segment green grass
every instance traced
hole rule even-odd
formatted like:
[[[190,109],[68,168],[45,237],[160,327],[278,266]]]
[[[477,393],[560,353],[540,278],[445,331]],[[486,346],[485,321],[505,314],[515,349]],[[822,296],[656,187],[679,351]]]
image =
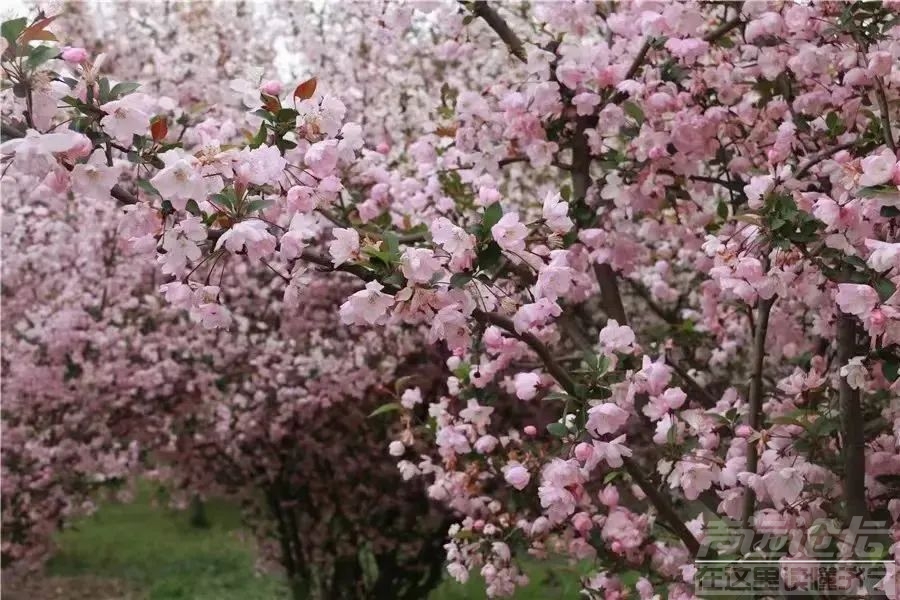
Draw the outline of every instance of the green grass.
[[[59,537],[60,550],[48,566],[49,574],[61,576],[92,575],[126,580],[148,600],[272,600],[286,597],[285,589],[278,577],[257,574],[254,569],[254,546],[251,538],[242,534],[238,508],[219,501],[210,501],[206,507],[210,528],[197,528],[190,525],[188,511],[174,511],[152,501],[153,494],[149,488],[143,486],[135,503],[123,504],[107,503],[93,516],[83,520]]]
[[[548,563],[528,562],[524,567],[530,581],[528,585],[517,590],[513,598],[517,600],[575,600],[580,598],[580,572],[578,568],[555,562]],[[464,584],[460,584],[448,577],[430,596],[429,600],[480,600],[486,598],[484,579],[475,574]]]
[[[225,502],[213,500],[205,505],[210,528],[191,527],[189,511],[176,511],[166,507],[165,502],[154,501],[154,489],[148,485],[142,485],[137,500],[128,504],[104,503],[95,515],[80,521],[59,536],[60,550],[48,565],[48,575],[60,577],[98,577],[123,581],[135,590],[141,600],[282,600],[288,596],[282,579],[276,575],[259,574],[254,570],[255,550],[253,539],[242,530],[238,508]],[[562,600],[578,598],[578,576],[574,568],[558,564],[531,563],[526,568],[532,583],[515,594],[516,600],[533,600],[551,598]],[[485,598],[483,579],[475,574],[464,586],[448,578],[430,596],[430,600],[479,600]]]

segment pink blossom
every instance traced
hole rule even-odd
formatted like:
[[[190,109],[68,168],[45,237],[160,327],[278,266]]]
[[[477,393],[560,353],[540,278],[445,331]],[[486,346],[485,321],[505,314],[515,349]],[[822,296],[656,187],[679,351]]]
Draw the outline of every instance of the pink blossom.
[[[541,484],[538,491],[541,504],[551,523],[560,523],[573,513],[576,505],[576,499],[571,489],[583,483],[584,479],[577,462],[573,460],[567,461],[558,458],[554,458],[543,467],[541,475]]]
[[[621,352],[630,353],[633,349],[633,345],[636,339],[633,330],[627,325],[619,325],[615,319],[610,319],[599,333],[599,342],[601,347],[607,352]]]
[[[560,193],[552,192],[546,196],[543,204],[542,215],[549,228],[556,233],[565,234],[573,228],[574,224],[568,216],[569,206],[568,202],[563,202]]]
[[[329,252],[335,266],[339,266],[344,263],[357,257],[360,249],[360,240],[358,232],[354,229],[350,228],[345,229],[341,228],[336,228],[331,231],[334,239],[329,246]]]
[[[402,255],[400,265],[401,271],[410,283],[428,284],[434,276],[441,268],[441,263],[435,256],[432,250],[425,248],[407,248]]]
[[[333,174],[339,158],[337,141],[333,140],[328,140],[314,144],[308,149],[304,158],[304,162],[317,177],[323,178]]]
[[[470,398],[467,403],[467,407],[459,413],[460,417],[465,421],[474,425],[477,429],[482,430],[490,423],[490,415],[494,412],[495,408],[488,406],[481,406],[476,399]]]
[[[401,405],[408,410],[412,409],[423,401],[421,391],[418,387],[414,388],[410,388],[404,391],[401,397]]]
[[[709,45],[706,41],[694,38],[669,38],[665,45],[666,49],[670,51],[675,56],[684,60],[689,61],[695,60],[708,51]]]
[[[654,421],[658,420],[666,414],[681,408],[686,399],[686,394],[678,387],[666,389],[664,393],[660,395],[652,397],[650,401],[643,409],[644,414]]]
[[[874,76],[885,77],[889,75],[892,69],[894,63],[894,59],[890,52],[884,51],[873,51],[868,54],[868,63],[867,68]]]
[[[106,166],[105,162],[100,153],[95,153],[87,163],[77,163],[72,171],[71,180],[72,192],[79,194],[83,194],[89,197],[99,199],[109,199],[111,189],[117,182],[119,175],[120,168]]]
[[[696,500],[703,491],[709,489],[717,479],[717,471],[712,464],[702,460],[682,460],[678,461],[668,479],[671,488],[681,487],[687,499]]]
[[[530,474],[526,468],[518,462],[511,462],[503,467],[503,472],[505,481],[519,491],[523,490],[528,484],[530,480]]]
[[[867,285],[859,284],[838,284],[836,293],[834,299],[840,308],[842,312],[861,317],[867,316],[874,308],[879,300],[876,290]]]
[[[591,92],[583,92],[576,95],[573,99],[573,104],[575,105],[577,114],[581,116],[591,115],[594,111],[594,108],[599,104],[601,99],[599,95]]]
[[[762,176],[754,176],[750,178],[749,184],[744,187],[744,192],[748,200],[750,207],[756,209],[762,207],[764,198],[774,187],[774,177],[771,175],[766,175]]]
[[[889,182],[893,177],[897,162],[897,158],[893,152],[888,149],[884,149],[879,154],[871,155],[862,159],[860,164],[862,169],[862,174],[858,181],[861,186],[877,186]]]
[[[858,356],[850,359],[847,364],[841,366],[839,373],[841,377],[845,379],[850,387],[854,389],[862,390],[866,384],[868,379],[868,371],[863,363],[866,357]]]
[[[524,305],[519,309],[513,319],[516,331],[521,333],[543,325],[551,318],[561,315],[561,309],[558,304],[546,298],[541,298],[537,302]]]
[[[522,400],[532,400],[536,395],[538,386],[540,383],[540,376],[534,373],[517,373],[514,378],[515,384],[515,392],[517,397]]]
[[[474,445],[474,449],[481,454],[490,454],[497,448],[499,441],[494,435],[483,435],[477,439]]]
[[[797,469],[790,467],[784,468],[771,471],[761,478],[770,497],[777,508],[789,506],[797,501],[805,485],[804,478]]]
[[[623,428],[629,417],[628,412],[624,410],[614,403],[610,402],[606,402],[595,406],[588,410],[588,419],[585,426],[587,429],[596,435],[615,434]]]
[[[264,94],[276,97],[280,95],[283,89],[282,83],[277,80],[270,80],[265,82],[261,85],[260,90]]]
[[[518,214],[514,212],[510,212],[503,215],[499,221],[491,228],[491,232],[492,236],[499,246],[505,250],[512,252],[518,252],[524,250],[525,246],[525,239],[528,233],[527,227],[520,223]]]
[[[258,185],[274,184],[282,174],[287,163],[286,159],[282,157],[277,147],[264,145],[254,149],[245,149],[235,156],[235,163],[234,170],[238,178],[245,182]]]
[[[87,52],[84,48],[78,47],[65,47],[61,54],[61,58],[65,61],[72,64],[79,64],[86,60],[88,56]]]
[[[101,119],[101,123],[107,133],[121,143],[130,145],[133,135],[143,135],[148,132],[150,123],[150,116],[139,107],[131,94],[120,100],[114,100],[98,107],[108,115]]]
[[[406,449],[403,443],[399,441],[395,440],[389,443],[389,454],[394,457],[400,457],[405,453]]]
[[[632,450],[625,446],[626,435],[624,434],[608,442],[600,440],[593,440],[594,452],[592,456],[593,461],[604,460],[611,468],[619,468],[624,464],[623,457],[628,457],[632,456]]]
[[[900,270],[900,243],[890,243],[872,239],[865,239],[865,247],[871,252],[867,260],[867,264],[877,271],[882,273],[891,270]]]
[[[343,323],[361,325],[365,324],[372,325],[383,321],[387,312],[394,304],[394,296],[380,292],[384,288],[380,283],[373,281],[366,284],[366,288],[355,293],[345,302],[340,306],[340,316]]]
[[[223,246],[233,253],[238,253],[244,248],[249,259],[254,262],[275,252],[276,240],[268,231],[266,223],[257,219],[249,219],[235,224],[220,237],[215,246],[217,250]]]
[[[184,210],[189,199],[193,199],[199,202],[206,198],[206,182],[201,174],[196,168],[196,161],[191,157],[178,150],[172,150],[161,155],[166,165],[150,181],[156,190],[178,210]]]

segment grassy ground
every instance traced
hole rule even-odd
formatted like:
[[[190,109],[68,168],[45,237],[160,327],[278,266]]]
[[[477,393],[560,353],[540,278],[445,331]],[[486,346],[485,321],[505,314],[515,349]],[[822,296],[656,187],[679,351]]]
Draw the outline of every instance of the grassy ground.
[[[25,582],[4,581],[9,600],[279,600],[287,597],[280,577],[255,573],[253,541],[242,532],[238,510],[225,502],[207,502],[206,509],[211,526],[205,529],[190,527],[188,512],[173,511],[153,501],[153,491],[146,486],[136,502],[128,504],[105,504],[96,514],[60,535],[60,550],[49,564],[45,576]],[[578,576],[570,569],[560,565],[550,569],[533,565],[528,570],[532,583],[514,596],[518,600],[557,599],[562,600],[578,598]],[[449,579],[431,594],[429,600],[476,600],[485,598],[483,582],[474,576],[467,584],[461,585]]]

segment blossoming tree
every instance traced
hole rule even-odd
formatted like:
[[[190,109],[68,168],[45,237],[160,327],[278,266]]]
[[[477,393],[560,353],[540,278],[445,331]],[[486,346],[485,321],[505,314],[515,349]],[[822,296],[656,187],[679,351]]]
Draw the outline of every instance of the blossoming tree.
[[[818,559],[823,524],[840,531],[828,558],[860,558],[850,537],[863,519],[881,522],[883,550],[866,558],[884,561],[883,593],[896,598],[900,503],[894,478],[900,473],[900,357],[900,172],[896,139],[900,114],[900,24],[897,2],[834,3],[536,2],[529,5],[440,1],[327,5],[308,19],[320,29],[303,36],[303,18],[280,21],[310,45],[317,79],[235,81],[232,95],[248,109],[233,126],[195,120],[188,108],[107,73],[101,56],[54,43],[47,15],[3,23],[3,62],[17,110],[4,117],[4,153],[14,171],[43,176],[46,187],[123,206],[118,237],[138,261],[158,264],[163,298],[197,322],[197,331],[246,327],[247,318],[237,311],[257,269],[272,272],[285,306],[299,306],[311,277],[348,272],[361,282],[341,303],[337,317],[363,347],[372,325],[388,340],[420,335],[449,352],[442,386],[403,386],[376,412],[399,415],[400,434],[389,450],[405,479],[426,478],[429,494],[459,515],[446,547],[450,573],[461,581],[478,568],[493,596],[507,595],[525,581],[517,556],[563,554],[596,567],[583,586],[591,597],[693,597],[697,558]],[[709,547],[726,517],[750,533],[748,546],[731,553]],[[792,543],[776,552],[760,543],[763,533],[787,532]],[[252,384],[261,388],[288,386],[277,378]]]

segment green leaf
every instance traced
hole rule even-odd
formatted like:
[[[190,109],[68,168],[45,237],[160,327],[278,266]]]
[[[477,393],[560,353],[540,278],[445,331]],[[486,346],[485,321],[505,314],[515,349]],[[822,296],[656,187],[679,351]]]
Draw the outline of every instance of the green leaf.
[[[139,188],[143,191],[148,194],[157,196],[161,197],[160,193],[148,180],[144,179],[138,179],[136,183]]]
[[[547,425],[546,430],[552,435],[556,437],[563,437],[568,434],[568,430],[562,423],[554,422]]]
[[[808,425],[808,423],[805,423],[794,417],[786,416],[779,416],[771,419],[771,423],[777,425],[795,425],[801,427],[805,429]]]
[[[875,197],[895,192],[895,188],[884,186],[875,186],[871,187],[864,187],[857,190],[855,194],[857,197],[864,198]]]
[[[399,238],[397,234],[391,231],[387,231],[382,236],[385,243],[386,250],[389,256],[390,262],[399,262],[401,255],[399,248]]]
[[[133,92],[140,87],[140,83],[130,82],[120,82],[111,89],[109,93],[109,99],[113,100]]]
[[[492,241],[483,248],[478,254],[478,264],[481,269],[486,270],[491,270],[498,265],[502,257],[502,250],[498,244]]]
[[[881,302],[885,302],[896,292],[896,286],[888,278],[882,278],[875,282],[874,286],[880,298]]]
[[[846,128],[840,116],[834,111],[828,113],[825,120],[829,135],[835,137],[845,132]]]
[[[633,588],[639,580],[643,575],[640,571],[634,570],[626,571],[620,575],[620,579],[623,585],[627,588]]]
[[[100,105],[110,100],[110,86],[109,81],[106,77],[98,79],[98,98]]]
[[[451,287],[456,288],[462,288],[472,280],[472,273],[456,273],[451,276],[450,283]]]
[[[276,114],[276,119],[280,122],[290,122],[295,121],[299,113],[295,110],[291,108],[281,108]]]
[[[720,200],[717,206],[717,213],[719,217],[723,220],[727,220],[729,215],[729,209],[728,205],[724,200]]]
[[[35,69],[47,61],[56,57],[59,55],[59,50],[53,47],[44,45],[40,45],[31,49],[26,60],[26,67],[30,69]]]
[[[900,216],[900,208],[893,206],[882,206],[880,210],[880,216],[887,218],[894,218]]]
[[[383,405],[374,410],[373,412],[368,415],[368,418],[372,418],[387,413],[401,410],[402,406],[396,402],[392,402]]]
[[[0,26],[0,35],[8,41],[10,45],[14,45],[17,39],[25,29],[27,25],[27,19],[23,17],[22,18],[14,19],[3,22]]]
[[[621,471],[613,470],[608,473],[604,476],[603,483],[606,484],[610,483],[621,475]]]
[[[189,199],[186,204],[186,211],[194,216],[201,216],[202,212],[199,207],[198,203],[193,199]]]
[[[218,193],[213,195],[211,199],[215,204],[228,210],[232,210],[234,206],[233,198],[231,194],[227,194],[231,190],[225,190],[225,193]]]
[[[250,147],[254,149],[258,148],[266,141],[267,135],[267,129],[264,121],[260,126],[260,128],[250,143]]]
[[[500,203],[494,203],[485,209],[483,216],[481,228],[482,235],[485,237],[489,236],[491,228],[500,220],[503,214]]]
[[[635,103],[630,101],[627,101],[622,104],[624,111],[636,121],[639,125],[643,123],[645,119],[644,111]]]
[[[270,200],[261,199],[257,199],[247,203],[245,213],[248,214],[262,210],[266,209],[274,204],[274,201]]]
[[[882,364],[882,373],[884,374],[885,378],[892,382],[896,381],[900,375],[900,359],[893,360],[885,360]]]

